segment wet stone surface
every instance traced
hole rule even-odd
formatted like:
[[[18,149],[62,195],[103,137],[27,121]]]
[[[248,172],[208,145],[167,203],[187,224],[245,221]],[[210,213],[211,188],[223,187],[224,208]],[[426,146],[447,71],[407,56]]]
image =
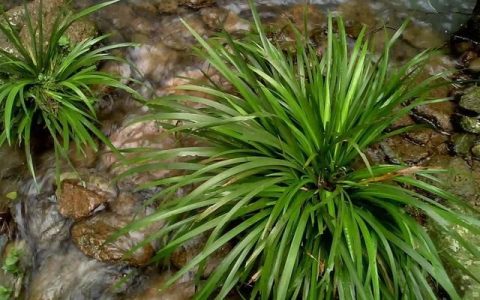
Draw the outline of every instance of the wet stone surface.
[[[132,254],[132,256],[126,257],[126,253],[134,246],[145,238],[145,234],[138,232],[132,232],[119,238],[115,241],[111,242],[107,242],[111,235],[128,224],[132,221],[132,217],[128,217],[108,212],[102,212],[88,219],[74,224],[71,230],[72,239],[75,244],[84,254],[97,260],[104,262],[115,262],[124,261],[136,266],[145,265],[153,255],[154,251],[152,245],[147,245]]]
[[[124,254],[151,231],[133,232],[112,243],[106,243],[109,236],[137,216],[148,213],[141,203],[157,191],[131,192],[137,185],[152,179],[170,177],[174,172],[162,169],[122,180],[117,187],[110,185],[110,179],[124,171],[116,156],[104,149],[100,154],[88,153],[86,157],[71,155],[77,168],[89,168],[90,175],[80,180],[68,176],[57,198],[51,187],[40,194],[35,193],[30,183],[22,183],[23,203],[17,204],[14,216],[19,236],[27,241],[32,260],[26,299],[158,299],[177,300],[190,299],[195,291],[192,274],[188,274],[167,290],[160,292],[158,288],[173,275],[168,271],[143,268],[159,245],[147,245],[128,258]],[[245,1],[214,0],[124,0],[95,15],[93,19],[102,33],[111,33],[110,42],[136,42],[140,44],[122,53],[133,64],[112,64],[102,66],[102,70],[124,77],[132,76],[146,84],[138,89],[147,97],[176,93],[175,86],[189,82],[177,76],[193,77],[197,81],[205,80],[203,71],[223,85],[222,80],[210,72],[207,64],[192,58],[190,48],[195,41],[179,20],[183,18],[200,34],[207,37],[222,29],[234,34],[241,34],[250,29],[248,8]],[[418,108],[412,116],[407,117],[394,127],[400,127],[417,122],[431,124],[434,128],[425,129],[389,139],[368,149],[366,155],[372,163],[390,162],[427,165],[455,169],[447,177],[454,190],[477,206],[480,168],[478,161],[471,158],[479,155],[475,114],[468,114],[470,135],[451,136],[456,130],[452,115],[458,111],[457,103],[451,101]],[[130,149],[136,147],[151,147],[157,149],[170,149],[179,145],[195,145],[201,142],[186,138],[179,140],[154,122],[131,123],[132,119],[147,112],[131,99],[120,94],[112,94],[100,102],[97,108],[102,122],[102,129],[119,149]],[[357,1],[340,1],[340,6],[324,5],[325,1],[314,1],[317,5],[307,6],[311,21],[307,25],[307,33],[321,49],[324,37],[326,9],[335,9],[346,19],[349,36],[355,38],[364,24],[376,28],[382,25],[381,17],[388,14],[388,26],[396,27],[404,16],[390,9],[380,1]],[[303,6],[294,1],[262,0],[258,8],[271,26],[273,37],[288,49],[292,41],[292,33],[286,25],[290,21],[303,31]],[[421,49],[440,46],[443,42],[442,36],[421,22],[415,22],[401,37],[392,54],[396,60],[403,61],[413,56]],[[205,242],[203,237],[185,244],[176,251],[170,261],[174,269],[180,268],[198,254]],[[0,178],[11,178],[18,174],[23,164],[21,156],[8,156],[8,165],[0,166]],[[72,42],[82,40],[86,36],[94,34],[96,27],[86,21],[80,22],[68,34]],[[39,168],[40,180],[43,186],[53,186],[52,161],[51,156]],[[430,63],[427,72],[431,74],[455,65],[451,57],[444,55]],[[231,250],[230,246],[215,253],[208,261],[204,276],[210,274],[224,256]],[[471,46],[462,58],[471,72],[480,69],[477,55]],[[463,97],[458,105],[471,112],[478,113],[474,98]],[[379,50],[391,33],[380,30],[373,33],[376,41],[375,49]],[[62,0],[44,0],[45,6],[54,12]],[[12,191],[10,180],[0,182],[0,193]],[[433,90],[432,97],[447,97],[449,88]],[[9,16],[21,27],[19,8]],[[77,0],[73,5],[84,6],[92,4],[94,0]],[[450,241],[445,240],[445,248],[457,254]],[[464,265],[476,268],[475,264],[466,259]],[[0,47],[7,46],[0,39]]]

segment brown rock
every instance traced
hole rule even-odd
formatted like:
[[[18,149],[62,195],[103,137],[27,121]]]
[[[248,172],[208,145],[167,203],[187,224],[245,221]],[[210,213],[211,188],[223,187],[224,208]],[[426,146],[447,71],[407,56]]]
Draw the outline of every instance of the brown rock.
[[[180,17],[175,17],[166,19],[165,26],[167,26],[163,31],[161,37],[161,42],[165,45],[172,49],[176,50],[185,51],[190,49],[193,44],[194,46],[197,42],[191,33],[181,21]],[[194,14],[190,14],[182,17],[183,20],[194,30],[201,36],[207,35],[209,32],[205,23],[204,24],[200,15]]]
[[[182,4],[186,6],[194,9],[198,9],[203,7],[212,6],[214,3],[215,5],[216,0],[181,0]]]
[[[128,216],[134,214],[138,203],[137,199],[131,194],[129,193],[121,193],[118,198],[111,202],[109,204],[110,209],[115,213],[119,215],[126,216]]]
[[[249,21],[239,17],[238,15],[230,11],[225,21],[224,26],[225,31],[232,34],[237,33],[246,32],[250,31],[250,23]]]
[[[418,49],[422,49],[439,48],[444,44],[444,41],[438,33],[433,30],[431,26],[422,26],[415,24],[411,24],[413,25],[408,26],[403,33],[403,38],[407,41],[413,46]]]
[[[72,163],[75,167],[80,169],[93,167],[97,159],[97,153],[92,147],[88,146],[85,147],[84,152],[78,151],[77,148],[73,142],[70,148],[69,157]]]
[[[400,136],[395,136],[390,138],[389,138],[380,144],[382,148],[389,160],[393,163],[412,163],[410,164],[418,163],[428,158],[431,153],[424,147],[410,142],[406,140]]]
[[[339,13],[345,20],[348,33],[353,36],[358,36],[363,26],[366,26],[370,29],[374,29],[377,23],[376,19],[376,15],[372,8],[372,2],[363,0],[355,0],[353,1],[346,1],[339,5],[337,9]]]
[[[158,12],[163,13],[173,13],[177,10],[179,3],[178,5],[178,0],[160,0],[155,2],[157,3],[155,4],[158,11]]]
[[[224,23],[226,19],[229,14],[229,11],[223,8],[215,7],[206,7],[208,8],[204,8],[200,11],[201,17],[202,15],[202,20],[210,29],[217,30],[222,28]]]
[[[102,212],[90,218],[76,223],[72,226],[71,233],[72,239],[76,246],[86,255],[103,262],[112,262],[125,261],[131,264],[140,266],[148,263],[154,252],[153,247],[149,244],[138,250],[129,257],[125,256],[130,249],[145,238],[145,234],[138,232],[133,232],[122,236],[115,241],[107,244],[107,240],[114,233],[128,224],[133,219],[130,217],[123,216],[108,212]]]
[[[448,141],[448,137],[440,133],[433,129],[429,128],[425,128],[423,129],[415,130],[407,133],[406,135],[409,139],[415,143],[420,145],[425,146],[433,152],[435,152],[440,145]]]
[[[95,209],[116,197],[118,193],[115,185],[111,183],[111,180],[105,176],[98,174],[80,170],[80,176],[85,180],[82,182],[78,179],[75,174],[66,173],[61,176],[65,179],[61,184],[61,188],[57,190],[57,195],[60,213],[64,216],[76,219],[82,218],[91,215]]]
[[[441,130],[449,132],[453,131],[453,126],[451,118],[455,111],[455,106],[453,102],[449,101],[443,102],[424,105],[419,107],[414,110],[414,113],[430,122]]]
[[[76,183],[68,181],[63,181],[58,196],[59,211],[63,216],[75,219],[79,219],[88,216],[93,213],[94,210],[102,204],[107,202],[108,198],[102,195],[98,194],[83,187]]]
[[[471,61],[470,61],[468,66],[469,70],[475,73],[479,73],[480,71],[480,58],[476,58]]]

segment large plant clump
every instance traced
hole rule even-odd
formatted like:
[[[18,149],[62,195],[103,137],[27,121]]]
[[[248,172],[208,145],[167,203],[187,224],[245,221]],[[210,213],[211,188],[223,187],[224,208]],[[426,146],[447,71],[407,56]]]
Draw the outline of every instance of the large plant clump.
[[[25,41],[17,28],[8,19],[5,13],[0,21],[0,34],[4,35],[12,47],[12,51],[0,50],[0,146],[5,143],[12,144],[16,143],[24,146],[30,172],[34,175],[34,165],[32,160],[31,145],[32,135],[38,128],[46,130],[53,139],[57,161],[61,158],[67,159],[72,140],[78,151],[84,152],[87,146],[97,150],[96,138],[110,145],[108,140],[97,127],[95,108],[98,96],[93,87],[101,85],[118,88],[134,92],[109,73],[97,71],[98,65],[106,61],[119,59],[107,53],[112,50],[128,46],[130,44],[119,44],[100,47],[100,43],[105,40],[106,36],[89,38],[74,45],[69,45],[65,34],[73,23],[119,0],[115,0],[94,5],[76,13],[65,10],[58,12],[49,32],[44,28],[45,23],[42,2],[40,0],[35,19],[25,4],[24,17],[28,35]]]
[[[456,224],[478,234],[480,224],[473,210],[465,207],[466,213],[459,213],[452,207],[465,206],[453,196],[438,187],[437,170],[397,165],[371,166],[362,151],[377,141],[402,131],[387,132],[393,123],[419,105],[434,101],[426,96],[440,75],[419,81],[424,66],[430,56],[429,51],[419,54],[406,64],[395,68],[390,65],[390,50],[404,28],[387,41],[381,57],[372,56],[364,29],[350,48],[342,19],[329,17],[327,46],[321,52],[297,34],[296,53],[286,53],[266,37],[257,13],[250,0],[257,32],[239,40],[225,34],[207,41],[189,27],[201,46],[198,51],[232,86],[227,90],[213,83],[181,86],[182,90],[205,96],[171,95],[151,102],[154,113],[144,118],[158,121],[173,132],[195,136],[208,142],[209,146],[147,151],[127,163],[138,164],[124,175],[156,169],[176,169],[187,171],[183,175],[152,181],[142,188],[160,186],[164,189],[151,199],[163,199],[157,212],[128,226],[120,234],[163,221],[166,225],[139,246],[156,239],[165,242],[155,257],[156,263],[165,260],[182,244],[202,234],[209,237],[201,253],[185,265],[167,284],[172,283],[188,272],[199,268],[200,275],[209,256],[230,242],[233,248],[207,280],[200,283],[196,299],[223,299],[238,285],[250,290],[253,299],[436,299],[437,291],[443,290],[453,299],[460,298],[444,267],[442,259],[456,260],[448,255],[448,249],[438,249],[426,230],[408,211],[416,210],[478,257],[479,250],[451,229]],[[185,196],[177,197],[175,191],[192,186],[196,187]],[[365,168],[352,168],[360,160]]]

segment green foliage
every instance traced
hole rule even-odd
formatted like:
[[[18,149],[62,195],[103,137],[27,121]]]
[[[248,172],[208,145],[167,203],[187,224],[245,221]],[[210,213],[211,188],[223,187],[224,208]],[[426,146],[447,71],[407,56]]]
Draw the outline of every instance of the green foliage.
[[[22,253],[20,249],[17,248],[13,248],[9,250],[4,262],[2,268],[5,272],[18,276],[22,273],[20,266],[20,259],[22,255]]]
[[[0,145],[17,143],[24,146],[29,169],[35,178],[31,150],[32,134],[37,133],[38,129],[46,131],[53,139],[57,161],[62,158],[67,159],[70,145],[73,140],[78,151],[83,152],[87,146],[97,149],[96,137],[113,148],[113,146],[97,127],[94,105],[99,97],[92,87],[97,86],[113,87],[134,92],[112,75],[97,71],[98,64],[106,61],[119,59],[107,53],[111,50],[129,46],[129,44],[121,44],[99,47],[99,43],[105,40],[106,36],[87,39],[75,45],[70,46],[65,34],[73,23],[104,7],[120,1],[116,0],[98,4],[76,13],[65,11],[58,12],[49,32],[45,28],[42,1],[37,9],[35,21],[25,3],[24,19],[28,34],[26,38],[22,37],[20,31],[10,22],[5,14],[0,22],[0,32],[5,36],[12,47],[12,51],[0,50]]]
[[[9,300],[13,292],[12,290],[2,285],[0,285],[0,300]]]
[[[342,20],[328,17],[328,45],[320,52],[297,32],[296,53],[287,53],[267,39],[251,0],[256,32],[238,40],[226,34],[207,41],[186,25],[202,46],[198,51],[230,84],[220,86],[214,83],[185,85],[179,89],[206,96],[171,95],[151,102],[154,112],[140,120],[155,120],[173,132],[195,136],[210,145],[166,150],[140,150],[140,155],[127,161],[131,168],[124,176],[159,169],[184,170],[183,175],[151,181],[140,188],[163,187],[150,201],[163,200],[156,212],[129,225],[115,236],[165,221],[165,226],[134,248],[132,252],[153,240],[165,241],[153,262],[165,261],[183,243],[205,233],[209,237],[202,251],[168,281],[167,286],[198,266],[201,275],[207,258],[229,242],[233,247],[210,277],[200,285],[195,299],[224,299],[236,285],[250,290],[252,299],[435,299],[438,289],[443,289],[453,299],[460,298],[444,267],[442,259],[456,260],[445,251],[441,253],[425,229],[408,211],[416,210],[432,220],[435,225],[479,258],[479,250],[452,230],[455,223],[476,234],[480,232],[480,223],[474,211],[450,194],[437,187],[436,170],[396,165],[371,166],[362,151],[377,141],[402,131],[388,132],[390,125],[419,105],[446,99],[428,100],[427,95],[440,75],[420,81],[424,65],[430,57],[430,51],[421,53],[402,66],[394,67],[390,65],[390,51],[404,27],[385,43],[384,51],[379,57],[372,55],[364,29],[351,48]],[[175,191],[195,186],[186,196],[176,197]],[[365,169],[352,168],[359,161],[363,161]],[[460,206],[468,212],[463,214],[451,208]],[[201,104],[202,108],[192,107],[189,103]]]

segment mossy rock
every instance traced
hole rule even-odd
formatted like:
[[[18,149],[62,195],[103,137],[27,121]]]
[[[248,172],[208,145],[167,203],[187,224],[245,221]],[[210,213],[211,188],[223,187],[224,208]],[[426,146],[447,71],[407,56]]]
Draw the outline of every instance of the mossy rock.
[[[479,181],[471,167],[463,159],[456,157],[451,160],[447,167],[448,173],[440,175],[447,185],[446,188],[474,206],[476,205],[480,194]],[[464,267],[480,278],[480,259],[475,257],[458,244],[459,243],[450,236],[438,230],[432,222],[428,226],[433,238],[436,242],[440,252],[444,252],[457,259]],[[461,272],[457,266],[446,263],[447,271],[451,277],[454,284],[459,291],[464,297],[464,299],[480,299],[480,284],[476,282]],[[480,237],[470,232],[466,229],[460,226],[453,226],[451,229],[455,230],[461,237],[480,248]]]

